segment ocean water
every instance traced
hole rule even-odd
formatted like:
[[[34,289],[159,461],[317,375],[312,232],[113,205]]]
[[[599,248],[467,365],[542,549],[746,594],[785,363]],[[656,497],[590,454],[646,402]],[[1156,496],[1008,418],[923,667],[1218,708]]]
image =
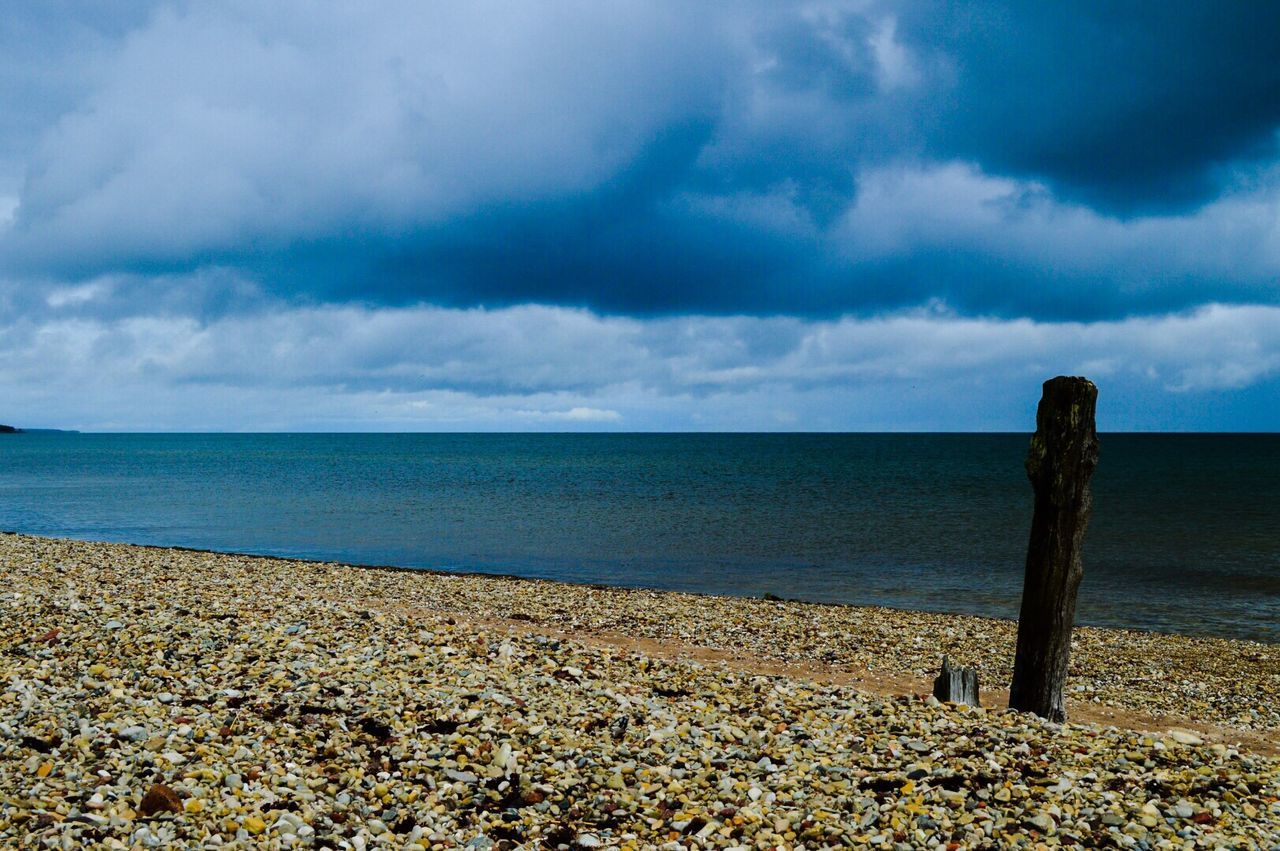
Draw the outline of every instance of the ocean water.
[[[1028,435],[343,435],[24,435],[0,437],[0,529],[45,535],[449,570],[496,572],[573,581],[754,596],[770,593],[789,598],[1016,617],[1033,496],[1022,466]],[[1078,622],[1280,642],[1280,435],[1122,435],[1104,434],[1095,485],[1095,512],[1086,540]]]

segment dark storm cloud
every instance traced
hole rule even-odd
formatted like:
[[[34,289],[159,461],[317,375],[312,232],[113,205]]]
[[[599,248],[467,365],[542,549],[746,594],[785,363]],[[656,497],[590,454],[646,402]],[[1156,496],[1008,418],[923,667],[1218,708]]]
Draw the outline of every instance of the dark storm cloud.
[[[899,30],[905,43],[925,56],[954,86],[938,90],[927,146],[937,157],[974,159],[990,172],[1020,175],[1048,182],[1063,197],[1122,214],[1194,207],[1219,195],[1226,172],[1276,158],[1280,113],[1280,5],[1274,3],[1124,2],[1106,3],[919,3],[906,5]]]
[[[1280,105],[1279,12],[1270,4],[1156,5],[766,3],[726,6],[651,3],[444,6],[389,2],[379,6],[233,3],[168,5],[108,17],[91,5],[17,14],[0,33],[19,50],[0,62],[6,116],[0,123],[0,197],[0,274],[34,291],[111,279],[111,297],[85,300],[83,310],[155,305],[209,317],[278,296],[298,302],[433,303],[454,306],[550,303],[632,314],[731,313],[836,315],[944,303],[966,313],[1085,320],[1186,309],[1207,302],[1276,303],[1280,267],[1280,176],[1275,147]],[[192,286],[191,297],[163,293]]]

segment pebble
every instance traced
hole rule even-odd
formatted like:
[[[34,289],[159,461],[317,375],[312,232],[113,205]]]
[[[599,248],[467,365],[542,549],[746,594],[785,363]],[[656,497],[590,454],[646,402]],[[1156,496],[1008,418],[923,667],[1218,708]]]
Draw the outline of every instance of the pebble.
[[[183,811],[183,803],[174,790],[162,784],[153,784],[142,798],[138,806],[138,813],[144,817],[151,816],[163,812],[179,813]]]
[[[1056,824],[1051,816],[1044,814],[1034,814],[1026,822],[1039,831],[1046,834],[1051,832],[1055,829]]]
[[[884,671],[918,658],[916,625],[933,624],[940,641],[1004,653],[1008,627],[998,622],[862,610],[379,570],[0,535],[0,821],[0,847],[445,849],[726,847],[731,848],[1269,848],[1280,844],[1280,761],[1233,745],[1078,723],[1056,725],[994,708],[981,712],[912,695],[885,697],[793,676],[755,674],[567,638],[611,631],[789,661],[835,657],[834,666],[874,655]],[[1187,659],[1178,706],[1221,722],[1246,717],[1250,730],[1274,730],[1280,668],[1273,648],[1232,643],[1233,661],[1219,642],[1084,630],[1078,681],[1092,695],[1121,695],[1118,679],[1130,676],[1130,706],[1145,706],[1166,693],[1168,675],[1132,676],[1153,660]],[[519,618],[497,627],[478,620],[486,612],[505,617],[516,611],[562,631],[550,639]],[[1113,638],[1116,671],[1100,668],[1098,636]],[[108,640],[101,633],[102,611],[131,626]],[[1229,703],[1252,695],[1251,714]]]

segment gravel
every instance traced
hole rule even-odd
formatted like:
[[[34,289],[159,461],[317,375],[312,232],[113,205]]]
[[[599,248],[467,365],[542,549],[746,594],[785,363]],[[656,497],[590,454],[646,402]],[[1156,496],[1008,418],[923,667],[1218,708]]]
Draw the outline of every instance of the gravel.
[[[935,669],[942,651],[996,679],[1005,670],[1012,626],[1003,622],[877,610],[612,590],[481,577],[457,577],[3,535],[0,544],[0,847],[391,848],[943,848],[1269,848],[1280,845],[1280,761],[1185,731],[1147,732],[1080,723],[1052,724],[1029,715],[943,704],[911,694],[884,697],[857,687],[661,656],[586,638],[618,632],[759,659],[916,675]],[[1278,656],[1272,646],[1112,631],[1081,630],[1071,683],[1088,688],[1076,699],[1164,705],[1222,724],[1263,732],[1277,729]]]

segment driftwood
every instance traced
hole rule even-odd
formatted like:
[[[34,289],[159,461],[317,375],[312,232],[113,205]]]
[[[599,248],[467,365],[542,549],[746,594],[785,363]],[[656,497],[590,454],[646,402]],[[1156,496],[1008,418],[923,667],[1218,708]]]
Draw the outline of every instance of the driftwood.
[[[1099,459],[1095,420],[1097,388],[1085,378],[1060,376],[1045,382],[1037,414],[1037,427],[1025,464],[1035,495],[1035,509],[1030,533],[1009,706],[1015,710],[1028,711],[1054,721],[1065,721],[1065,688],[1077,594],[1083,574],[1081,550],[1092,506],[1090,479]]]
[[[933,694],[939,701],[966,704],[976,707],[980,706],[978,676],[976,669],[951,665],[948,658],[944,655],[942,663],[941,672],[934,682]]]

